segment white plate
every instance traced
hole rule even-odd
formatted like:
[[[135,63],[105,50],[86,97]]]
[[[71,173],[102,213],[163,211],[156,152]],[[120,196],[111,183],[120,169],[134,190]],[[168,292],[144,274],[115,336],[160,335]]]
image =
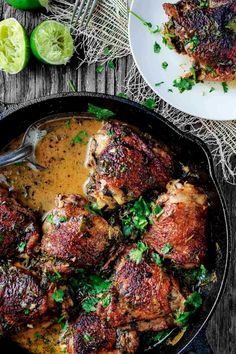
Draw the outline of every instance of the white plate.
[[[129,17],[129,37],[132,53],[137,66],[141,74],[149,86],[163,99],[168,103],[180,110],[191,115],[212,120],[231,120],[236,119],[236,83],[230,83],[228,93],[224,93],[223,88],[221,83],[208,82],[196,84],[191,90],[180,94],[178,89],[173,87],[173,81],[180,76],[191,67],[191,63],[187,56],[177,54],[174,50],[168,49],[162,42],[162,38],[160,34],[152,34],[132,13]],[[164,2],[174,3],[178,0],[133,0],[131,10],[153,25],[162,25],[167,19],[162,6]],[[159,54],[154,54],[153,46],[156,40],[161,46],[161,50]],[[169,64],[165,71],[161,65],[165,61]],[[158,87],[154,84],[163,81],[165,83]],[[215,87],[215,91],[209,94],[210,87]],[[172,89],[173,93],[169,92],[168,89]]]

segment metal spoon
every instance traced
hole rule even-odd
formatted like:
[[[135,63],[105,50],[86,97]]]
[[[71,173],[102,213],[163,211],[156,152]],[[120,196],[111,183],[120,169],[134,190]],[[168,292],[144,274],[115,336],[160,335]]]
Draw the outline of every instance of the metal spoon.
[[[39,129],[46,123],[63,120],[67,120],[75,118],[74,116],[67,117],[56,117],[51,119],[47,117],[39,120],[30,125],[27,129],[23,137],[20,147],[12,151],[6,153],[0,156],[0,167],[7,166],[13,164],[17,162],[27,161],[31,168],[37,170],[42,170],[46,168],[38,164],[36,158],[36,153],[35,155],[37,145],[42,138],[46,136],[48,132],[53,130],[49,128],[45,129]],[[92,119],[92,116],[88,117],[88,113],[85,117],[82,113],[80,118],[87,119]]]

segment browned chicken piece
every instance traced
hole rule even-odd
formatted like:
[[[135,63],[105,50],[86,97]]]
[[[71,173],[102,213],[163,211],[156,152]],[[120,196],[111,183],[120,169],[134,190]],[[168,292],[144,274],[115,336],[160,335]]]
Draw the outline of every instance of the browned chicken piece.
[[[229,81],[235,79],[236,65],[236,35],[235,31],[236,15],[236,4],[235,0],[216,0],[212,1],[192,0],[181,0],[175,4],[165,3],[163,7],[170,20],[165,26],[165,31],[164,36],[169,44],[173,45],[178,52],[186,54],[192,58],[196,64],[197,74],[199,80],[222,81]]]
[[[139,332],[148,331],[158,331],[163,330],[178,324],[175,323],[175,314],[185,311],[185,297],[181,292],[177,281],[172,275],[168,275],[162,268],[158,266],[151,260],[147,261],[146,256],[142,254],[142,259],[139,258],[139,251],[135,245],[127,248],[116,266],[112,286],[110,291],[111,299],[109,304],[105,309],[102,303],[99,303],[97,310],[98,315],[103,319],[106,319],[112,326],[117,327],[121,326],[126,329],[131,328],[136,328]]]
[[[48,257],[48,262],[41,265],[49,271],[58,271],[64,273],[71,272],[74,267],[92,268],[103,265],[112,254],[116,248],[117,243],[120,237],[120,232],[119,228],[110,226],[107,221],[100,216],[86,209],[89,203],[84,198],[78,195],[69,195],[67,196],[59,196],[56,200],[56,208],[51,211],[43,225],[43,229],[44,233],[41,244],[42,252]]]
[[[131,354],[136,352],[139,344],[139,340],[135,330],[127,331],[110,327],[106,322],[102,322],[98,316],[94,314],[81,314],[75,321],[69,324],[69,327],[62,340],[61,348],[69,354]]]
[[[18,331],[23,327],[30,325],[47,313],[50,303],[52,287],[51,290],[47,284],[41,284],[41,282],[35,274],[27,270],[14,267],[7,268],[5,267],[0,267],[0,333],[7,334]]]
[[[35,214],[29,209],[23,206],[16,201],[13,197],[9,196],[8,192],[4,189],[0,187],[0,256],[5,258],[10,257],[17,255],[21,255],[25,253],[29,255],[33,253],[36,248],[39,237],[39,228],[37,224]]]
[[[153,223],[148,231],[143,237],[144,242],[164,257],[172,260],[179,266],[186,268],[198,267],[203,261],[206,254],[207,247],[206,234],[206,219],[208,204],[206,195],[189,183],[181,183],[177,181],[172,181],[167,186],[167,193],[161,195],[157,200],[156,205],[161,206],[162,210],[159,215],[153,214]]]
[[[106,122],[98,132],[90,141],[88,153],[87,164],[90,170],[90,177],[86,187],[87,195],[95,200],[100,208],[106,207],[110,209],[128,202],[139,197],[145,191],[155,188],[164,188],[167,182],[170,180],[172,172],[172,160],[169,154],[150,139],[147,141],[126,125],[119,122],[112,121]]]

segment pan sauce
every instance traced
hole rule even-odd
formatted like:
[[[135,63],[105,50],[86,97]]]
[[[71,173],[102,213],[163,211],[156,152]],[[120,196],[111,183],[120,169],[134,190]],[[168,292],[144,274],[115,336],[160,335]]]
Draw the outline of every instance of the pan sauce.
[[[86,141],[101,127],[101,123],[94,120],[85,119],[81,120],[73,119],[50,123],[42,128],[54,128],[40,142],[37,147],[36,152],[37,162],[41,165],[46,167],[46,170],[40,171],[35,171],[29,168],[25,163],[12,165],[0,170],[0,175],[5,176],[10,186],[13,187],[22,203],[27,206],[42,213],[54,207],[54,199],[57,194],[68,194],[73,193],[84,194],[83,189],[83,185],[88,177],[88,171],[84,164],[87,146]],[[57,318],[34,326],[23,333],[13,336],[13,340],[18,343],[22,347],[35,354],[63,354],[58,344],[59,334],[61,330],[61,325],[52,323],[58,320]],[[7,150],[10,150],[19,145],[22,137],[19,137],[8,145]],[[73,142],[75,137],[80,131],[84,132],[80,136],[82,141]]]

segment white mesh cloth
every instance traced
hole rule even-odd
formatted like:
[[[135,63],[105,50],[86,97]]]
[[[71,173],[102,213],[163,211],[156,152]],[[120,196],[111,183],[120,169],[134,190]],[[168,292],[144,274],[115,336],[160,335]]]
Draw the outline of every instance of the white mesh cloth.
[[[226,181],[232,184],[236,184],[236,165],[235,161],[236,147],[236,122],[218,122],[203,120],[186,114],[177,110],[159,98],[147,85],[140,75],[134,63],[127,76],[124,91],[128,94],[129,98],[141,103],[147,98],[153,97],[158,104],[156,110],[183,131],[187,131],[202,139],[207,144],[211,147],[215,163],[221,165],[224,177]],[[110,59],[119,58],[130,54],[128,35],[128,17],[127,4],[126,0],[98,0],[98,4],[87,29],[82,29],[79,23],[72,28],[75,37],[80,39],[78,49],[82,48],[85,56],[82,61],[91,64],[97,62],[103,63]],[[68,24],[70,21],[73,10],[74,3],[64,0],[55,0],[50,7],[50,17]],[[107,47],[111,48],[109,58],[102,51]]]

